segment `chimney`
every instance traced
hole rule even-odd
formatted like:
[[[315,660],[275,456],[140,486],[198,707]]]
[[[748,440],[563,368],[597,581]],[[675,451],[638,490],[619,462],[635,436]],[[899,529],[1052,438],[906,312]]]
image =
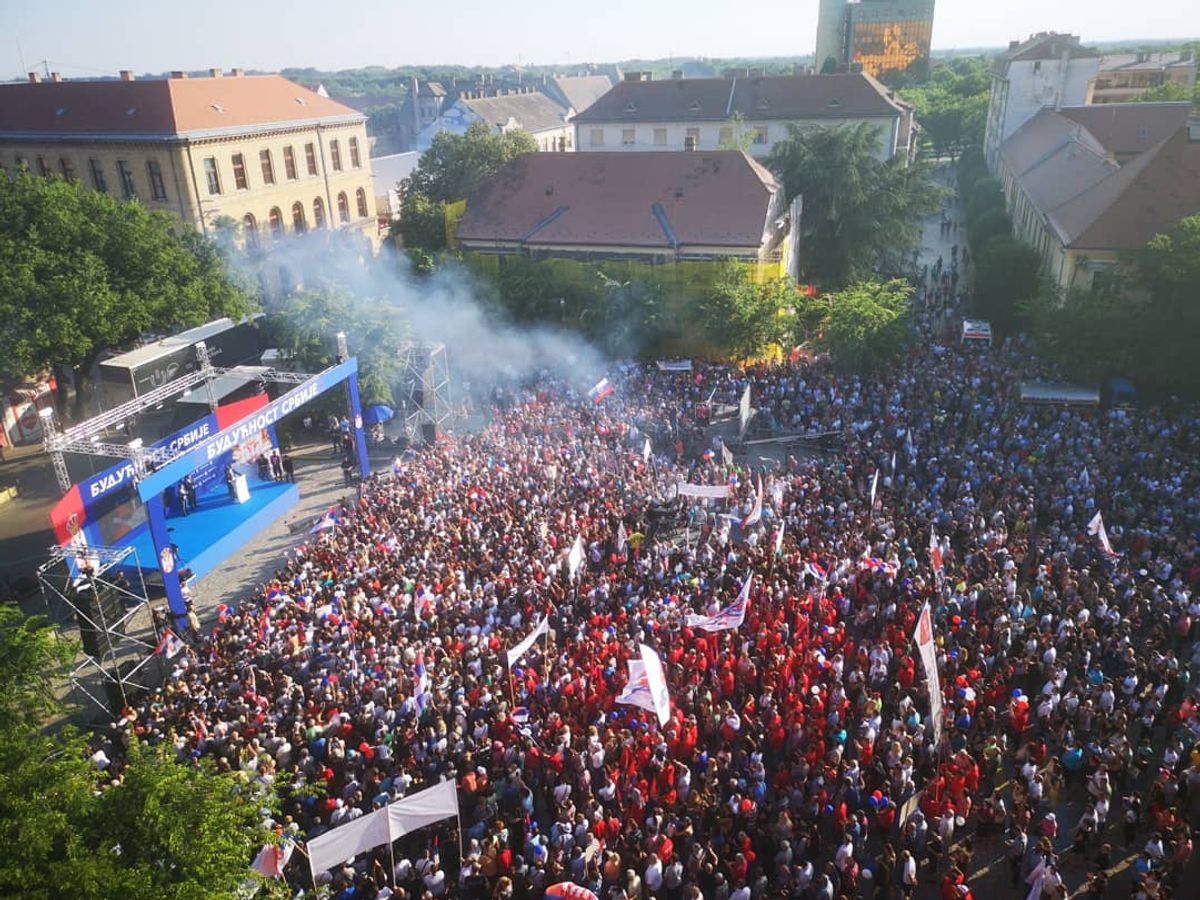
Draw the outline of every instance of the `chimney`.
[[[1019,47],[1021,42],[1018,40],[1010,40],[1008,48],[1010,52],[1015,50]]]
[[[61,74],[55,71],[50,73],[50,80],[55,83],[59,83],[63,81]]]
[[[28,74],[29,83],[33,84],[37,84],[41,83],[42,79],[40,73],[31,70]]]
[[[682,80],[683,76],[683,70],[677,69],[672,71],[671,76],[673,80]]]
[[[135,80],[135,74],[130,70],[120,70],[120,80],[130,82]]]
[[[223,70],[220,68],[209,68],[209,76],[212,78],[219,78],[223,77]]]
[[[175,79],[184,79],[188,77],[188,73],[181,70],[175,70],[170,73],[170,78]]]
[[[244,77],[245,73],[243,68],[237,67],[231,69],[231,77]]]
[[[643,71],[641,80],[647,82],[652,81],[652,76],[653,78],[652,72],[648,71]]]

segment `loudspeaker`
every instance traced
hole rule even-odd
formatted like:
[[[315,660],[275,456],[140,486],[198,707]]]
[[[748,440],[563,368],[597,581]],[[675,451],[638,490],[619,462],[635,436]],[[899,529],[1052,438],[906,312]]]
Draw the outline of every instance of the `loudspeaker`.
[[[100,657],[107,654],[110,648],[110,636],[102,629],[106,628],[110,631],[124,632],[126,624],[117,624],[125,613],[120,595],[110,587],[97,584],[99,596],[94,596],[90,589],[76,595],[76,601],[79,611],[78,619],[82,644],[85,651],[91,656]]]
[[[432,445],[436,443],[437,435],[437,428],[435,423],[428,422],[421,425],[421,432],[422,440],[425,445]]]
[[[107,679],[104,684],[106,696],[110,707],[114,715],[119,715],[127,702],[131,706],[136,706],[145,696],[147,692],[141,688],[128,683],[124,685],[124,699],[123,703],[121,685]],[[132,661],[126,661],[117,666],[116,672],[121,679],[126,678],[138,663]]]

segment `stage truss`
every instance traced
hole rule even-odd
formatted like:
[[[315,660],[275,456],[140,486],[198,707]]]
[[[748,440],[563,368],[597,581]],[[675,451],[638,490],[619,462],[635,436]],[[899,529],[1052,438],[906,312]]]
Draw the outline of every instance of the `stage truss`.
[[[103,651],[98,657],[83,650],[83,659],[75,664],[69,675],[72,685],[105,711],[111,711],[110,701],[118,696],[122,706],[128,705],[130,693],[150,691],[161,673],[153,671],[148,665],[157,657],[156,650],[162,634],[155,622],[136,550],[131,547],[79,546],[52,546],[47,561],[37,569],[38,582],[48,610],[57,620],[63,607],[79,622],[85,623],[96,632]],[[101,595],[105,591],[113,591],[121,600],[124,613],[114,618],[106,614]],[[115,578],[127,565],[130,555],[137,578],[136,584],[122,583]],[[97,696],[97,687],[104,694],[109,685],[116,694],[108,699]],[[92,603],[83,602],[84,595],[91,595]]]
[[[451,395],[451,387],[447,352],[444,343],[414,342],[401,343],[398,353],[401,366],[401,401],[405,435],[414,443],[424,443],[424,426],[433,425],[438,433],[453,427],[455,415]]]

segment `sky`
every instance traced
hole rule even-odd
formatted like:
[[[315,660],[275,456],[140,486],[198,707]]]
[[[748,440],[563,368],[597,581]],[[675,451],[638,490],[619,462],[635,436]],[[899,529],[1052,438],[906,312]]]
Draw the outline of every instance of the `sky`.
[[[430,64],[499,65],[508,63],[558,65],[670,57],[795,56],[814,52],[818,0],[555,0],[453,0],[445,5],[421,0],[207,0],[196,4],[173,0],[58,0],[52,10],[27,0],[0,0],[0,79],[17,78],[48,60],[49,68],[69,77],[105,76],[127,68],[139,73],[215,67],[275,70],[287,67],[342,68]],[[934,49],[1001,46],[1037,31],[1056,30],[1080,34],[1085,41],[1200,38],[1200,1],[1186,0],[937,0],[933,37]]]

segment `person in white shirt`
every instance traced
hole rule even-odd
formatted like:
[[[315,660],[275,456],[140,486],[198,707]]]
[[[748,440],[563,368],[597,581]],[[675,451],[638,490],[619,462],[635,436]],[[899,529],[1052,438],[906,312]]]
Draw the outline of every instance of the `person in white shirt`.
[[[644,873],[644,882],[647,888],[652,892],[656,892],[661,889],[663,882],[663,866],[661,861],[656,854],[651,853],[649,857],[650,861]]]

